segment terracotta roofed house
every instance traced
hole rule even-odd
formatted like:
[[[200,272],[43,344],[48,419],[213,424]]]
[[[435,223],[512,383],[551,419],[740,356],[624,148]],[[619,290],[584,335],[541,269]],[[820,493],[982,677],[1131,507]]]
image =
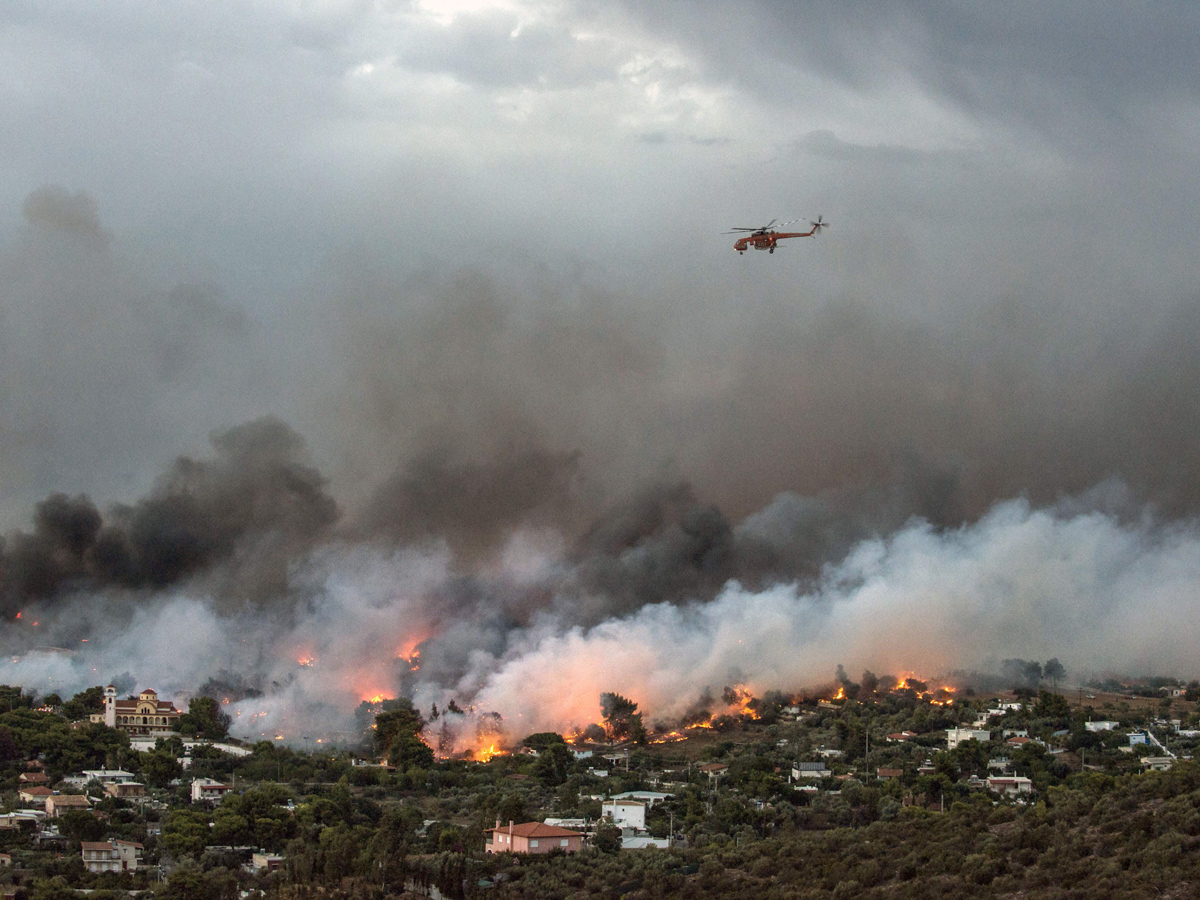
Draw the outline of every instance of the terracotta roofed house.
[[[78,794],[56,794],[47,798],[45,802],[47,817],[52,819],[58,817],[64,812],[70,809],[90,809],[90,801],[86,796]]]
[[[19,788],[18,797],[20,802],[29,806],[35,806],[44,809],[47,798],[53,795],[53,791],[43,785],[37,785],[33,786]]]
[[[491,839],[485,845],[486,853],[498,853],[507,852],[537,854],[543,854],[558,850],[569,853],[581,850],[583,833],[539,822],[533,822],[503,826],[497,822],[496,828],[488,830]]]

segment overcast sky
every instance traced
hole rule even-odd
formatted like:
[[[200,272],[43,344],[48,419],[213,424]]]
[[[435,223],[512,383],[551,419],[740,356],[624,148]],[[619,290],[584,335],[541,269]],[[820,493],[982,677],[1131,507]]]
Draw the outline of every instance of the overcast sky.
[[[1138,482],[1148,464],[1138,438],[1193,454],[1195,257],[1200,213],[1199,7],[1191,3],[653,3],[454,0],[205,3],[4,3],[0,20],[0,525],[24,525],[32,503],[52,490],[91,493],[100,503],[137,497],[177,453],[206,454],[209,431],[271,413],[297,428],[340,500],[352,504],[411,453],[447,443],[484,456],[518,432],[558,451],[582,450],[594,468],[626,472],[621,488],[666,466],[750,510],[783,489],[823,490],[856,477],[836,462],[885,431],[900,435],[886,449],[845,465],[871,467],[905,449],[966,470],[1004,443],[1033,444],[980,464],[975,511],[1000,496],[1082,489],[1112,474]],[[817,240],[795,240],[774,255],[733,253],[728,228],[823,214],[834,226]],[[721,481],[735,464],[763,470],[762,477]],[[925,396],[915,410],[879,396]],[[800,442],[802,466],[778,463]],[[1043,462],[1055,476],[1033,485]],[[1094,453],[1112,433],[1116,450]]]

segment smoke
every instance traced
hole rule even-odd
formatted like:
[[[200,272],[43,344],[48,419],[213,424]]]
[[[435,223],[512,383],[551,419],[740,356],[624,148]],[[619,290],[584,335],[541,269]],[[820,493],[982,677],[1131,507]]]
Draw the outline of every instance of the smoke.
[[[1002,672],[1005,659],[1058,657],[1075,679],[1110,670],[1194,677],[1198,603],[1193,586],[1200,575],[1200,534],[1193,528],[1070,508],[1034,508],[1025,500],[1000,503],[974,524],[942,531],[918,519],[890,534],[860,540],[805,587],[794,580],[755,590],[730,580],[712,598],[648,603],[595,624],[578,624],[565,609],[565,597],[582,582],[571,548],[545,554],[537,565],[463,579],[446,544],[403,550],[336,542],[315,549],[293,575],[294,615],[276,619],[253,612],[222,613],[212,594],[160,592],[113,619],[113,596],[91,595],[28,611],[50,635],[85,628],[91,637],[64,650],[35,650],[8,663],[1,679],[59,693],[124,674],[171,697],[222,691],[239,735],[350,736],[352,710],[362,700],[407,694],[423,709],[455,701],[473,712],[470,722],[454,727],[468,744],[481,715],[498,712],[509,740],[534,731],[582,727],[600,719],[600,694],[613,691],[629,698],[656,721],[694,721],[732,683],[758,694],[770,689],[792,691],[827,682],[838,664],[934,676],[962,669]],[[502,614],[509,597],[531,593],[549,598],[526,622]]]
[[[287,592],[287,564],[303,549],[311,546],[337,518],[336,504],[325,492],[324,478],[301,461],[303,441],[279,420],[261,419],[212,435],[216,457],[209,461],[180,457],[148,496],[131,506],[115,506],[105,519],[88,497],[55,494],[36,506],[34,532],[16,534],[0,551],[0,612],[11,617],[31,600],[49,601],[72,591],[101,591],[110,586],[132,589],[159,589],[200,574],[221,582],[213,595],[228,603],[263,602]]]
[[[1199,306],[1190,294],[1092,318],[1038,286],[934,321],[884,315],[848,297],[816,303],[718,303],[710,296],[656,303],[578,282],[518,287],[477,272],[396,280],[375,267],[329,263],[276,342],[299,336],[292,360],[237,301],[206,282],[159,286],[122,247],[86,195],[48,187],[29,196],[23,232],[0,255],[0,461],[7,518],[15,497],[38,496],[0,545],[0,643],[13,659],[0,679],[63,693],[116,679],[182,699],[204,691],[228,700],[238,734],[344,731],[358,702],[388,695],[500,714],[511,733],[594,723],[603,691],[632,698],[651,720],[694,717],[731,683],[788,690],[827,680],[838,663],[881,671],[1000,670],[1003,659],[1059,657],[1074,674],[1109,669],[1195,675],[1188,652],[1200,506],[1199,421],[1193,400],[1200,385]],[[283,366],[266,381],[254,380],[250,357]],[[245,424],[211,429],[211,416]]]

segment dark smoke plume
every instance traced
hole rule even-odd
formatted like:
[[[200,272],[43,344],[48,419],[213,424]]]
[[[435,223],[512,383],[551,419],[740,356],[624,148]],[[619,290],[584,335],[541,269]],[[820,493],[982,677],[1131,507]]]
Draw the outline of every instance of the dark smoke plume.
[[[36,506],[33,533],[17,533],[7,541],[0,559],[0,594],[5,615],[15,615],[29,600],[44,600],[66,592],[109,588],[160,589],[227,563],[230,567],[229,592],[236,586],[242,599],[262,600],[286,590],[286,562],[321,537],[337,519],[337,508],[318,472],[301,462],[302,439],[280,421],[268,417],[212,435],[216,456],[211,461],[179,458],[149,496],[130,506],[117,506],[103,517],[88,497],[55,494]]]

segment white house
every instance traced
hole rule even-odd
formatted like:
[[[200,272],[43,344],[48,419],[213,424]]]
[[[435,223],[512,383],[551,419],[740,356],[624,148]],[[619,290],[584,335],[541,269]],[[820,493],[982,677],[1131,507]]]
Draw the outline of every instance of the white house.
[[[81,842],[81,851],[83,862],[88,871],[93,873],[135,871],[140,863],[140,854],[142,847],[141,843],[119,840],[105,842]]]
[[[231,790],[233,786],[205,778],[194,779],[191,785],[191,798],[193,802],[219,802]]]
[[[791,773],[793,781],[817,779],[822,779],[832,774],[827,768],[825,762],[801,762],[792,768]]]
[[[614,795],[611,799],[618,800],[635,800],[645,802],[648,808],[652,808],[655,803],[664,801],[674,795],[666,792],[645,791],[637,790],[639,791],[629,791]]]
[[[1006,796],[1013,797],[1032,793],[1032,782],[1029,778],[1021,776],[991,776],[987,778],[987,789]]]
[[[958,747],[960,743],[970,740],[976,740],[982,742],[988,742],[991,738],[991,734],[988,730],[965,728],[961,728],[947,729],[947,741],[948,749],[952,750]]]
[[[119,769],[111,770],[104,768],[95,770],[83,770],[82,775],[85,781],[85,785],[89,781],[95,780],[99,782],[103,785],[111,783],[117,783],[134,781],[136,776],[132,773]]]
[[[647,804],[641,801],[612,799],[604,801],[602,808],[602,815],[611,817],[614,825],[621,828],[630,828],[640,831],[645,830],[645,823]]]
[[[1114,721],[1103,720],[1105,721],[1091,721],[1085,723],[1085,729],[1090,732],[1096,733],[1104,731],[1110,731],[1118,727],[1119,723]]]

